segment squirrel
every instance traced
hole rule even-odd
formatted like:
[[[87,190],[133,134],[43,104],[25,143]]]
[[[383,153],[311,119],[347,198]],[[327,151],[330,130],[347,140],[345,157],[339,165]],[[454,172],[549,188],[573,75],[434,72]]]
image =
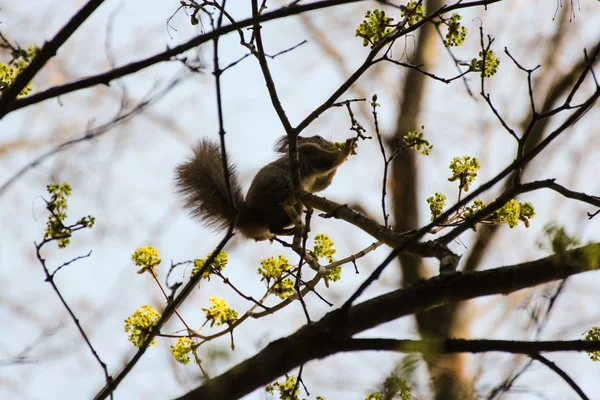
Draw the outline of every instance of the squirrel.
[[[193,148],[193,153],[189,159],[177,166],[175,182],[179,193],[183,196],[184,206],[195,217],[206,225],[217,230],[226,230],[234,221],[236,230],[246,237],[258,241],[271,239],[277,235],[293,235],[292,220],[282,207],[283,203],[294,194],[291,178],[291,170],[288,152],[288,137],[284,136],[276,142],[275,149],[281,156],[258,171],[253,180],[245,198],[243,197],[235,166],[228,157],[226,161],[229,172],[229,181],[233,203],[230,207],[226,178],[223,170],[219,143],[202,138]],[[319,136],[311,137],[298,137],[299,169],[302,189],[308,192],[315,193],[323,190],[329,186],[338,168],[351,154],[355,154],[356,138],[347,139],[344,145],[330,142]]]

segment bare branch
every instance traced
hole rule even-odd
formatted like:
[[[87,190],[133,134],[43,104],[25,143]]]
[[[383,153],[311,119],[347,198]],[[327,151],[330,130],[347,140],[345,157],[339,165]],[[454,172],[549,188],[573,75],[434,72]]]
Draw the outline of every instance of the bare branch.
[[[110,121],[106,123],[88,131],[80,136],[66,141],[62,143],[50,150],[40,155],[19,170],[10,178],[0,186],[0,196],[2,196],[8,189],[13,184],[29,170],[39,165],[47,159],[79,143],[97,138],[110,131],[115,127],[119,125],[127,122],[144,111],[159,100],[179,83],[180,79],[176,78],[161,91],[154,96],[141,101],[134,107],[130,110],[124,113],[122,108],[120,108],[117,115]]]
[[[575,392],[579,395],[581,399],[586,400],[590,400],[581,389],[566,372],[559,368],[556,364],[544,357],[538,354],[539,355],[532,355],[531,357],[536,360],[542,363],[555,372],[572,387]]]

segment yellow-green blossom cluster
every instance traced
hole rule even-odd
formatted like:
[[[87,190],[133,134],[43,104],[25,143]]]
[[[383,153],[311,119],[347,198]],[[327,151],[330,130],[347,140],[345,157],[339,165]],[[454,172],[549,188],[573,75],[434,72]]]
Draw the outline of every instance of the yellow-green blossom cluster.
[[[424,6],[422,1],[417,5],[418,1],[410,0],[406,6],[406,7],[401,9],[401,17],[404,18],[410,14],[408,21],[409,26],[413,25],[420,21],[425,15],[425,11]]]
[[[286,299],[294,293],[295,289],[295,285],[293,280],[289,278],[284,278],[286,279],[281,279],[275,282],[271,288],[271,292],[277,296],[282,299]]]
[[[369,393],[365,398],[365,400],[384,400],[385,398],[383,394],[379,393]]]
[[[319,234],[315,236],[313,253],[315,257],[320,258],[326,258],[329,263],[335,262],[334,256],[336,251],[333,240],[327,235],[323,234]],[[324,273],[323,278],[325,285],[329,288],[329,282],[335,282],[341,280],[341,276],[342,266],[335,266],[337,267],[330,268]]]
[[[59,184],[53,184],[47,185],[47,190],[51,197],[50,201],[45,205],[50,214],[47,223],[45,238],[52,238],[57,239],[59,248],[66,248],[70,243],[71,229],[65,226],[64,222],[67,216],[66,212],[67,206],[67,197],[70,196],[72,189],[70,185],[66,182]]]
[[[454,13],[449,20],[443,22],[447,25],[448,29],[444,43],[445,47],[455,47],[463,45],[467,35],[467,31],[466,27],[462,26],[460,22],[462,18],[458,13]]]
[[[51,199],[46,202],[46,208],[50,213],[48,219],[44,237],[46,239],[57,240],[59,248],[66,248],[70,243],[70,238],[74,229],[80,229],[83,227],[92,228],[95,222],[95,218],[89,215],[80,219],[73,225],[66,226],[65,221],[67,217],[66,211],[67,209],[67,197],[71,195],[72,190],[71,186],[66,182],[59,184],[53,184],[47,185],[47,192],[51,195]]]
[[[390,27],[394,18],[387,17],[384,11],[376,9],[375,10],[365,12],[365,20],[357,27],[355,36],[363,39],[363,46],[372,45],[372,47],[383,40],[392,30]]]
[[[331,238],[327,235],[323,234],[317,234],[314,239],[314,245],[313,254],[318,258],[326,258],[329,263],[335,262],[334,256],[337,251],[333,248],[334,244]]]
[[[171,352],[176,360],[183,365],[187,365],[190,361],[189,353],[193,351],[194,342],[191,338],[187,337],[183,337],[178,339],[175,345],[171,345],[170,348]]]
[[[159,320],[161,316],[154,308],[148,305],[143,305],[140,309],[136,310],[132,315],[125,319],[125,332],[130,333],[128,339],[132,343],[137,347],[141,347],[147,338],[152,328]],[[151,345],[156,345],[156,340],[152,339]]]
[[[528,228],[530,224],[529,220],[535,216],[534,206],[529,202],[518,202],[514,198],[480,221],[486,223],[500,224],[504,223],[508,224],[510,228],[514,228],[521,221]],[[447,180],[452,181],[459,181],[459,188],[468,191],[470,185],[475,179],[480,168],[480,164],[477,158],[471,158],[470,156],[454,157],[449,167],[452,172],[452,176]],[[441,193],[435,193],[435,195],[427,198],[431,213],[431,221],[433,221],[441,215],[446,204],[446,196]],[[456,216],[451,218],[454,222],[458,216],[459,221],[473,216],[485,208],[487,204],[477,197],[470,206],[464,207]]]
[[[146,272],[148,272],[161,263],[162,260],[160,259],[158,251],[154,247],[150,246],[144,246],[146,247],[141,247],[135,250],[131,257],[132,260],[136,266],[143,267],[136,272],[139,274]]]
[[[77,225],[81,225],[87,227],[87,228],[91,228],[94,226],[95,222],[95,217],[89,215],[87,216],[82,218],[76,222]]]
[[[585,341],[600,341],[600,327],[596,326],[593,326],[592,328],[585,333],[584,338]],[[600,351],[589,351],[591,352],[587,352],[589,356],[592,361],[596,362],[600,361]]]
[[[464,218],[471,217],[473,215],[474,215],[488,205],[479,198],[476,198],[471,206],[469,206],[465,207],[465,211],[463,213]]]
[[[407,133],[407,134],[403,136],[403,140],[409,148],[419,151],[423,155],[429,156],[433,148],[428,141],[424,139],[424,133],[417,131],[412,131]],[[421,126],[421,129],[424,129],[424,126]]]
[[[535,217],[535,212],[533,206],[530,202],[518,202],[514,199],[512,199],[501,208],[492,214],[493,219],[498,223],[507,223],[511,229],[512,228],[518,225],[519,221],[522,221],[526,227],[530,227],[529,219]]]
[[[341,278],[342,266],[336,266],[332,268],[328,268],[326,272],[324,273],[323,278],[326,287],[329,287],[329,282],[336,282],[340,280]]]
[[[201,309],[205,312],[207,320],[210,321],[210,326],[228,324],[230,325],[236,322],[238,314],[234,309],[229,308],[225,300],[215,296],[211,296],[213,297],[209,297],[209,301],[212,303],[209,309]]]
[[[24,70],[39,51],[39,47],[35,46],[31,46],[26,49],[17,49],[12,52],[12,59],[8,64],[0,63],[0,94],[11,85],[20,73]],[[21,91],[19,95],[23,96],[28,94],[31,92],[32,88],[29,82]]]
[[[281,255],[277,258],[273,257],[261,260],[261,265],[258,270],[258,274],[262,276],[263,280],[269,281],[272,280],[276,280],[280,278],[284,272],[290,271],[291,266],[288,260],[285,256]]]
[[[274,294],[283,299],[287,298],[294,293],[294,283],[292,279],[288,278],[283,278],[283,273],[290,271],[291,266],[287,258],[281,255],[277,258],[273,257],[261,260],[261,266],[258,270],[258,274],[262,276],[261,281],[266,281],[268,287],[271,281],[275,282],[270,289]]]
[[[459,182],[459,188],[463,189],[465,192],[469,190],[469,186],[475,179],[477,175],[477,172],[480,168],[480,164],[477,158],[472,158],[469,156],[465,156],[461,157],[454,157],[449,166],[450,169],[453,175],[447,179],[451,182],[458,180]]]
[[[299,400],[299,394],[300,390],[297,381],[296,377],[285,374],[285,381],[281,382],[275,382],[271,384],[267,385],[265,389],[268,394],[274,395],[277,390],[279,393],[279,400]]]
[[[485,69],[483,64],[484,62],[483,57],[484,53],[483,51],[479,52],[479,58],[477,59],[473,58],[469,64],[466,64],[469,66],[469,70],[473,72],[481,72],[481,76],[487,78],[491,77],[497,72],[500,62],[500,60],[492,50],[487,50],[485,58]]]
[[[211,267],[203,273],[202,279],[209,279],[210,275],[217,272],[221,273],[226,266],[228,262],[228,254],[224,251],[220,251],[213,261]],[[194,266],[192,270],[192,275],[199,273],[205,264],[205,259],[201,258],[194,260]],[[208,259],[212,256],[212,253],[208,253],[205,258]]]
[[[485,222],[490,222],[498,224],[504,223],[508,224],[511,229],[518,225],[519,221],[523,222],[527,228],[530,224],[529,220],[535,216],[535,212],[533,206],[530,202],[518,202],[514,199],[513,199],[484,219]],[[466,207],[463,216],[467,218],[475,214],[487,206],[487,204],[480,199],[476,198],[471,206]]]
[[[446,200],[447,199],[445,195],[441,193],[436,192],[434,196],[427,198],[427,202],[430,208],[431,214],[430,220],[433,221],[443,213],[443,209],[445,208]]]

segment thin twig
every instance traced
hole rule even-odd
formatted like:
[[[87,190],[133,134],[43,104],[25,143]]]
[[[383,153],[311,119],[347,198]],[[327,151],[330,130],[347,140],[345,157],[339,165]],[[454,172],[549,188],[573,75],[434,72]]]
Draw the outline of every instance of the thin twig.
[[[582,400],[590,400],[581,389],[568,374],[557,366],[556,364],[539,354],[534,354],[530,357],[542,363],[556,373],[571,386],[572,389],[579,395]]]
[[[10,178],[0,186],[0,196],[22,176],[31,169],[39,165],[47,159],[79,143],[87,141],[99,137],[108,132],[113,128],[130,120],[135,116],[141,113],[161,99],[177,85],[181,82],[181,78],[176,78],[171,82],[164,89],[152,97],[148,96],[129,111],[124,113],[121,107],[116,116],[110,121],[104,124],[90,130],[80,136],[74,138],[66,141],[58,145],[52,149],[40,155],[19,170]]]
[[[42,266],[46,276],[46,280],[51,286],[73,321],[89,349],[101,367],[104,373],[106,384],[108,385],[112,383],[113,379],[108,372],[107,365],[102,360],[97,352],[91,343],[80,322],[68,304],[54,281],[54,274],[64,266],[70,263],[65,263],[58,268],[51,274],[46,264],[46,260],[41,256],[41,250],[44,245],[49,242],[57,238],[50,240],[43,240],[40,244],[34,243],[36,250],[36,256]]]

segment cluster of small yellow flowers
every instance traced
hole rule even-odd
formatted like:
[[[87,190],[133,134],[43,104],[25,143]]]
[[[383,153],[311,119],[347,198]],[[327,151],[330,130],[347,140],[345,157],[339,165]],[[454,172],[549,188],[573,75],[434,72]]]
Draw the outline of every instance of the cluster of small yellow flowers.
[[[154,308],[148,305],[143,305],[140,309],[136,310],[132,315],[125,319],[125,332],[130,333],[128,339],[132,343],[137,347],[141,347],[147,338],[153,326],[158,322],[161,317],[161,314],[157,312]],[[151,345],[156,345],[156,340],[152,339]]]
[[[95,222],[95,218],[91,216],[84,217],[79,220],[73,225],[66,225],[65,222],[67,216],[66,212],[67,208],[67,197],[71,195],[72,189],[69,183],[65,182],[61,184],[53,184],[47,185],[47,192],[51,195],[51,199],[46,202],[46,208],[49,212],[49,215],[45,230],[44,239],[49,241],[56,240],[59,248],[66,248],[70,243],[71,236],[74,230],[78,230],[82,228],[92,228]]]
[[[57,239],[59,248],[66,248],[70,243],[71,229],[65,226],[64,222],[67,217],[66,211],[67,207],[67,197],[70,196],[72,189],[70,185],[66,182],[59,184],[53,184],[47,185],[47,190],[51,197],[50,201],[47,202],[46,207],[50,214],[47,223],[45,238],[50,238]]]
[[[530,202],[518,202],[514,199],[512,199],[499,209],[483,220],[485,222],[499,224],[505,223],[509,225],[510,229],[516,227],[520,221],[527,227],[531,226],[529,220],[535,216],[534,208]],[[487,204],[480,199],[476,198],[471,206],[466,207],[463,216],[467,218],[475,214],[487,206]]]
[[[444,194],[435,192],[435,195],[430,197],[426,200],[429,205],[431,213],[430,221],[433,221],[442,214],[446,203],[447,198]]]
[[[585,333],[584,340],[587,341],[600,341],[600,327],[596,326],[593,326],[592,328]],[[600,361],[600,351],[590,351],[592,352],[587,352],[589,356],[592,361],[596,362]]]
[[[275,283],[269,288],[274,294],[283,299],[287,298],[294,293],[294,282],[289,278],[283,278],[283,273],[290,271],[291,266],[287,258],[281,255],[277,258],[273,257],[261,260],[261,266],[258,270],[258,274],[262,276],[261,281],[265,281],[268,288],[271,282]]]
[[[401,17],[404,18],[409,15],[408,23],[410,27],[420,21],[425,15],[425,11],[424,6],[422,1],[417,7],[417,1],[411,0],[407,3],[406,8],[402,8],[401,13]]]
[[[258,274],[262,276],[264,280],[270,281],[271,280],[276,280],[280,278],[284,272],[290,271],[291,266],[287,258],[281,255],[277,259],[274,257],[269,257],[271,258],[261,260],[261,266],[258,270]]]
[[[236,322],[238,315],[236,311],[228,307],[227,303],[223,299],[213,296],[208,298],[212,304],[209,309],[201,309],[205,312],[207,320],[211,322],[210,325],[211,327],[215,325],[219,326],[226,323],[230,325]]]
[[[469,206],[465,207],[465,211],[463,213],[464,218],[471,217],[473,215],[474,215],[488,205],[479,198],[476,198],[471,206]]]
[[[460,64],[469,66],[469,70],[473,72],[480,72],[482,77],[488,78],[494,75],[498,71],[500,60],[492,50],[488,50],[485,54],[485,69],[484,66],[484,51],[479,52],[479,59],[473,58],[470,63],[466,64]]]
[[[323,234],[319,234],[315,236],[313,253],[315,257],[320,258],[325,258],[330,263],[335,262],[334,256],[337,250],[333,248],[334,244],[333,240],[327,235]],[[326,287],[329,287],[329,282],[335,282],[341,280],[341,273],[343,267],[339,266],[327,269],[327,270],[323,276],[323,278]]]
[[[213,274],[216,272],[222,272],[226,266],[228,262],[228,256],[225,251],[220,251],[218,255],[215,258],[211,266],[211,268],[204,272],[202,278],[205,279],[209,279],[211,274]],[[192,270],[192,275],[194,275],[201,271],[205,263],[205,259],[200,258],[195,260],[194,261],[194,266]],[[212,253],[208,253],[205,258],[208,259],[211,257]]]
[[[365,19],[357,28],[355,36],[363,39],[363,46],[370,44],[374,46],[382,40],[393,30],[390,27],[393,21],[393,18],[387,17],[384,11],[376,9],[375,10],[365,12]]]
[[[500,224],[504,223],[508,224],[510,228],[514,228],[520,221],[527,227],[529,227],[531,218],[535,216],[534,206],[529,202],[518,202],[513,199],[503,205],[503,206],[481,220],[481,222],[491,224]],[[466,192],[474,181],[480,168],[480,164],[477,158],[472,158],[469,156],[454,157],[449,167],[453,175],[447,180],[452,181],[459,181],[459,187]],[[476,214],[485,208],[487,204],[477,197],[472,204],[463,208],[458,213],[456,217],[452,217],[451,220],[459,222]],[[435,193],[435,195],[427,198],[431,213],[431,221],[433,221],[441,215],[445,206],[446,200],[446,196],[441,193]]]
[[[409,148],[413,149],[419,152],[423,155],[428,156],[432,152],[433,147],[424,137],[424,133],[417,131],[412,131],[407,133],[407,134],[403,136],[403,140]],[[421,129],[424,129],[424,126],[421,126]]]
[[[271,288],[271,292],[277,296],[282,299],[286,299],[294,293],[295,289],[295,285],[293,279],[287,278],[275,282]]]
[[[279,400],[299,400],[299,391],[300,393],[299,385],[297,385],[297,381],[296,377],[285,374],[285,381],[281,382],[275,382],[271,384],[267,385],[265,389],[268,394],[274,395],[276,390],[279,392]]]
[[[330,264],[336,260],[333,257],[337,251],[333,248],[334,244],[331,238],[327,235],[323,234],[317,234],[314,239],[314,247],[313,252],[316,258],[326,258]]]
[[[323,279],[326,286],[327,287],[329,287],[329,282],[336,282],[340,280],[341,278],[342,266],[336,266],[332,268],[328,268],[324,275],[323,274]]]
[[[472,158],[469,156],[465,156],[461,157],[454,157],[449,167],[453,175],[447,180],[451,182],[458,180],[459,182],[459,187],[465,191],[468,191],[470,184],[474,181],[477,176],[477,172],[480,168],[480,164],[477,158]]]
[[[176,360],[183,365],[187,365],[190,361],[189,353],[193,351],[194,342],[191,338],[187,337],[179,338],[175,344],[170,346],[171,352]]]
[[[493,213],[492,216],[494,222],[501,223],[507,223],[511,229],[518,225],[519,221],[522,221],[526,227],[529,227],[529,219],[533,217],[535,214],[532,204],[528,202],[519,203],[514,199],[512,199],[501,208]]]
[[[0,63],[0,94],[10,86],[21,72],[28,66],[32,59],[36,56],[40,49],[36,46],[31,46],[26,49],[17,49],[12,52],[12,59],[8,64]],[[19,95],[23,96],[28,94],[31,92],[32,88],[29,82],[22,90]]]
[[[132,255],[131,258],[135,265],[141,267],[137,272],[139,274],[146,272],[150,272],[154,267],[160,264],[162,260],[160,259],[158,251],[154,247],[150,246],[147,246],[136,249]]]
[[[448,31],[446,35],[446,39],[444,41],[444,45],[447,47],[463,46],[467,33],[466,27],[462,26],[460,22],[462,18],[458,13],[454,13],[449,20],[443,22],[448,26]]]

